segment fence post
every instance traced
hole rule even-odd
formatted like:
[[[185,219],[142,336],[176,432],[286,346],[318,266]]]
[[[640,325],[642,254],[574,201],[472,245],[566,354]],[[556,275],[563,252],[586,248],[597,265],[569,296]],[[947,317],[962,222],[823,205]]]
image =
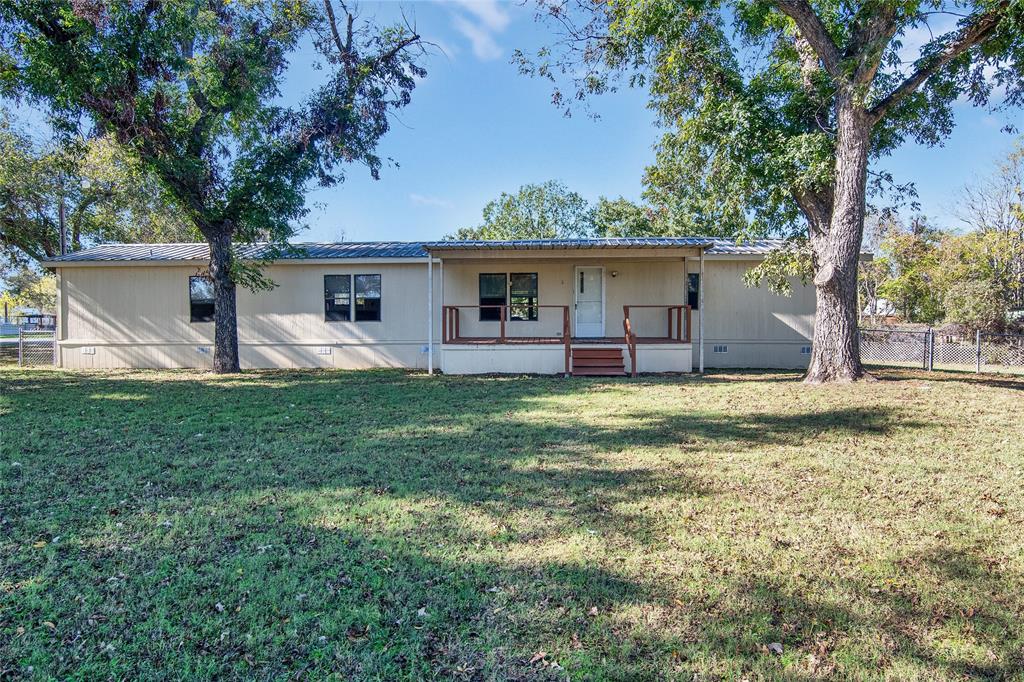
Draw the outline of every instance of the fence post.
[[[18,363],[19,367],[23,366],[23,358],[24,336],[24,330],[22,326],[19,326],[18,331]]]
[[[58,364],[58,356],[57,333],[54,329],[52,340],[53,358],[53,365],[56,367]]]
[[[981,334],[980,330],[976,330],[976,373],[980,374],[981,370],[982,359],[981,340]]]
[[[929,336],[928,359],[928,371],[933,371],[934,367],[935,334],[933,329],[929,327],[928,332]]]

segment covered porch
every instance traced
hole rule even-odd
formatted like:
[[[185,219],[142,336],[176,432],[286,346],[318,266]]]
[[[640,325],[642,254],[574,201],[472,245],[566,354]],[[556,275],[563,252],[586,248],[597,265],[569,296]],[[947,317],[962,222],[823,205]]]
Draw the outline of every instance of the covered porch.
[[[692,371],[699,278],[702,246],[691,244],[662,247],[629,247],[565,248],[500,248],[488,243],[445,242],[428,246],[433,262],[440,270],[436,310],[440,317],[440,368],[447,373],[532,373],[608,375]]]

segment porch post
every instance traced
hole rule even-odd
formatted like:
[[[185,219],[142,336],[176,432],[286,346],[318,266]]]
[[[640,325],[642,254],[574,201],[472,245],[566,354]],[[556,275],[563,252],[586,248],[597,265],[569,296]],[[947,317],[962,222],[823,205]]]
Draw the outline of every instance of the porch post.
[[[428,333],[427,337],[428,343],[428,375],[433,375],[433,325],[434,321],[433,314],[433,260],[432,255],[428,250],[427,255],[428,265],[427,269],[428,275],[427,298],[427,313]]]
[[[700,246],[699,275],[698,302],[699,345],[699,372],[704,373],[704,293],[705,286],[704,267],[704,258],[705,246]]]

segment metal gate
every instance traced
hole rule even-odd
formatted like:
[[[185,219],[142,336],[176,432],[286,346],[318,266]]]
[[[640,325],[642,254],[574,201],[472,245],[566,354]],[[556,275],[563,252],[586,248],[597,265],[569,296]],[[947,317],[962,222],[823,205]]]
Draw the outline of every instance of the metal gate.
[[[18,366],[52,366],[57,364],[57,354],[56,333],[52,330],[27,330],[19,327],[18,344]]]

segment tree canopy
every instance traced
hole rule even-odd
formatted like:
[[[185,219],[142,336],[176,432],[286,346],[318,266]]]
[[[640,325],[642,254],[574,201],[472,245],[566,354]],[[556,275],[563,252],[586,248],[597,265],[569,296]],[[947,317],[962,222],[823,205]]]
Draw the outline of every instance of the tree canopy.
[[[152,173],[211,247],[210,275],[215,290],[215,370],[235,372],[239,369],[235,304],[235,282],[255,287],[267,282],[233,254],[237,242],[268,241],[283,247],[306,212],[305,194],[310,182],[329,187],[343,181],[345,164],[361,163],[377,178],[384,161],[375,152],[378,140],[390,129],[389,113],[408,104],[417,79],[426,73],[415,61],[421,37],[408,25],[376,27],[345,7],[326,0],[318,7],[311,2],[188,0],[161,2],[126,0],[98,3],[45,0],[0,0],[0,87],[5,95],[25,98],[46,108],[62,129],[74,130],[83,116],[98,134],[108,134],[135,154],[147,172]],[[290,54],[308,37],[322,56],[323,80],[298,106],[285,106],[277,99]]]
[[[650,87],[653,107],[667,131],[657,148],[657,161],[646,176],[652,200],[666,208],[671,224],[752,236],[805,234],[818,298],[809,382],[852,380],[864,376],[857,344],[857,273],[867,200],[872,191],[906,196],[911,189],[883,171],[869,168],[909,138],[923,144],[941,143],[954,126],[953,104],[962,97],[977,105],[989,104],[998,88],[1003,107],[1024,102],[1024,4],[1019,0],[914,1],[870,0],[837,3],[830,0],[766,0],[762,2],[723,0],[632,0],[594,5],[581,0],[541,0],[542,13],[561,30],[560,39],[535,57],[517,54],[523,72],[573,81],[573,101],[617,87],[617,77],[625,73],[629,83]],[[902,47],[909,36],[925,36],[922,47],[908,56]],[[557,88],[554,100],[561,105],[570,100]]]
[[[60,204],[64,203],[67,245],[73,250],[96,241],[162,242],[194,241],[199,235],[177,209],[172,199],[152,174],[147,173],[136,158],[110,137],[57,139],[41,143],[15,125],[10,115],[0,115],[0,255],[10,262],[27,263],[59,255],[60,237],[58,228]]]
[[[585,198],[559,181],[552,180],[539,184],[524,184],[513,194],[503,192],[495,199],[488,202],[483,209],[482,221],[478,226],[460,229],[448,238],[467,240],[475,239],[490,240],[567,238],[588,236],[594,231],[593,211]]]

